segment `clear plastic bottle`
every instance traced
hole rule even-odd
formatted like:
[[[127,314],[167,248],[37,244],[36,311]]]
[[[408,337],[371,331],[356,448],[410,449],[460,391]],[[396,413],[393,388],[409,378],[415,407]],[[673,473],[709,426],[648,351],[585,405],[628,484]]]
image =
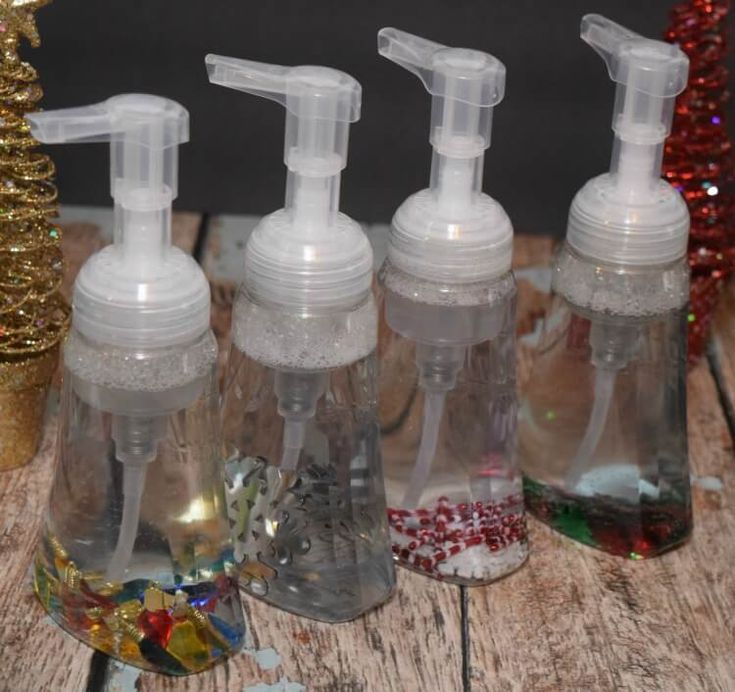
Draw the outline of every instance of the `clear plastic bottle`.
[[[348,125],[359,117],[361,86],[347,74],[320,67],[287,68],[209,55],[207,59],[211,82],[274,98],[287,107],[286,163],[289,168],[286,207],[264,218],[247,241],[244,280],[234,304],[231,349],[223,405],[227,462],[228,505],[242,587],[251,594],[294,613],[329,622],[348,621],[387,599],[394,589],[395,579],[388,536],[379,441],[376,362],[377,312],[371,292],[372,250],[359,225],[338,211],[340,173],[346,164]]]
[[[669,129],[674,98],[686,85],[688,60],[676,46],[645,39],[598,15],[587,15],[582,22],[582,37],[602,55],[618,88],[613,126],[616,136],[611,173],[591,179],[573,199],[566,241],[555,260],[552,287],[555,294],[519,418],[519,436],[527,505],[538,517],[572,538],[606,551],[635,559],[655,556],[683,542],[692,531],[686,425],[686,334],[689,273],[685,258],[689,220],[685,204],[676,191],[659,178],[663,141]]]
[[[36,558],[34,589],[52,618],[78,639],[127,663],[158,672],[180,675],[200,671],[241,647],[245,631],[227,523],[216,375],[217,345],[209,326],[209,291],[207,281],[194,260],[170,245],[170,204],[176,190],[176,147],[188,137],[188,113],[175,102],[147,95],[121,95],[96,106],[30,115],[33,133],[40,141],[57,142],[94,138],[113,141],[113,194],[116,204],[115,243],[88,259],[75,282],[73,327],[64,346],[64,375],[57,450],[58,464]]]
[[[511,272],[512,226],[500,204],[481,192],[483,155],[490,142],[491,108],[502,100],[506,69],[496,58],[478,51],[449,48],[388,27],[379,32],[379,53],[417,74],[433,96],[431,139],[434,150],[430,188],[409,197],[395,214],[389,237],[388,257],[379,273],[381,429],[392,548],[397,563],[431,577],[467,585],[485,584],[518,568],[528,555],[520,472],[515,456],[517,400],[515,374],[515,282]]]
[[[686,335],[689,270],[684,258],[665,266],[621,268],[585,259],[564,245],[554,264],[554,298],[525,397],[520,426],[520,450],[526,476],[526,499],[529,509],[556,529],[584,543],[630,558],[652,557],[684,541],[692,529],[686,427]],[[593,309],[596,298],[605,294],[606,311]],[[579,286],[595,287],[585,296]],[[610,303],[617,298],[619,313]]]

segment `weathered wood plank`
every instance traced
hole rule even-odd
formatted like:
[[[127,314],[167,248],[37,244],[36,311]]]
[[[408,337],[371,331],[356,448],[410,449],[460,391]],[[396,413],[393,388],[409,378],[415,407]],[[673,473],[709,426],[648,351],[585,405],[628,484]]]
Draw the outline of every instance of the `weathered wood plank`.
[[[690,446],[694,477],[695,536],[686,547],[655,560],[632,564],[578,545],[532,521],[532,555],[526,568],[489,587],[469,590],[470,664],[473,690],[646,689],[729,689],[735,676],[735,627],[728,618],[735,604],[735,579],[730,575],[735,556],[732,444],[707,365],[702,363],[690,376]],[[249,690],[284,679],[305,685],[308,690],[461,690],[462,654],[459,590],[400,570],[399,591],[391,602],[353,623],[329,626],[292,616],[249,598],[245,601],[251,623],[252,642],[249,649],[207,673],[181,680],[109,665],[107,690]],[[0,475],[1,530],[0,555],[7,565],[6,590],[0,590],[0,656],[3,668],[0,690],[79,690],[85,688],[92,651],[51,624],[33,597],[27,575],[52,472],[54,420],[48,424],[43,449],[31,466]],[[213,325],[226,348],[231,306],[247,231],[228,223],[231,233],[211,233],[203,258],[213,287]],[[529,273],[520,272],[519,286],[520,333],[532,333],[535,315],[547,309],[548,297]],[[551,240],[519,237],[516,242],[515,267],[524,269],[549,260]],[[725,331],[735,310],[735,294],[726,315],[716,320],[715,337],[720,339],[720,352],[732,357],[732,364],[722,358],[725,386],[734,389],[735,345]],[[71,270],[106,239],[87,227],[68,232],[64,243],[92,248],[66,257]],[[520,372],[527,371],[532,348],[522,343],[519,355]],[[198,217],[188,224],[187,246],[194,247]],[[386,227],[371,227],[379,235]]]
[[[735,645],[735,628],[726,616],[735,604],[735,580],[729,572],[735,556],[735,473],[730,435],[719,403],[716,387],[706,363],[701,363],[689,376],[689,442],[694,484],[695,531],[692,540],[681,549],[650,561],[636,562],[615,558],[573,542],[531,518],[531,555],[526,568],[489,588],[469,590],[470,665],[473,690],[646,689],[709,690],[729,688],[735,676],[735,659],[728,655]],[[530,308],[544,311],[543,293],[530,286],[519,300],[519,327]],[[735,332],[725,315],[735,315],[735,296],[727,312],[723,312],[721,322],[730,328],[727,366],[735,373]],[[516,259],[544,262],[552,246],[537,246],[534,238]],[[519,375],[524,378],[529,372],[532,349],[522,343],[519,350]],[[735,391],[735,378],[729,381]]]
[[[357,692],[427,690],[453,692],[461,690],[461,648],[458,588],[434,583],[402,570],[399,574],[399,591],[393,599],[382,607],[351,623],[329,625],[294,616],[248,597],[244,601],[252,630],[253,648],[204,673],[184,679],[174,679],[145,672],[139,678],[140,692],[171,690],[194,692],[209,692],[213,690],[247,690],[261,682],[271,684],[283,678],[304,685],[309,692],[348,690]],[[271,648],[277,651],[279,662],[273,669],[263,670],[257,664],[257,653]]]
[[[471,656],[474,690],[642,689],[691,690],[728,689],[735,676],[735,629],[729,616],[735,606],[735,581],[731,569],[735,556],[735,469],[732,457],[732,444],[717,398],[714,382],[704,362],[691,373],[689,381],[690,455],[695,478],[694,487],[695,532],[691,541],[683,548],[650,561],[634,562],[612,557],[577,544],[535,521],[531,522],[532,551],[527,567],[488,589],[471,590],[469,600]]]
[[[14,691],[37,690],[84,690],[86,683],[92,651],[52,623],[35,597],[31,583],[32,568],[36,537],[46,505],[48,491],[53,475],[53,462],[56,431],[55,417],[50,416],[39,452],[31,463],[20,469],[0,473],[0,560],[4,566],[2,587],[0,593],[0,690]]]
[[[51,413],[48,418],[42,443],[36,458],[26,467],[0,474],[0,506],[2,510],[2,532],[0,536],[0,559],[8,567],[4,579],[4,588],[0,589],[0,610],[2,621],[0,629],[0,651],[3,673],[0,688],[10,690],[84,689],[87,680],[92,651],[54,625],[36,600],[31,583],[36,537],[46,505],[48,493],[53,476],[56,424],[55,413]],[[81,265],[91,253],[101,248],[104,243],[98,226],[81,221],[63,226],[62,247],[67,264],[61,292],[69,299],[73,282]],[[57,392],[52,390],[51,399],[57,398]]]

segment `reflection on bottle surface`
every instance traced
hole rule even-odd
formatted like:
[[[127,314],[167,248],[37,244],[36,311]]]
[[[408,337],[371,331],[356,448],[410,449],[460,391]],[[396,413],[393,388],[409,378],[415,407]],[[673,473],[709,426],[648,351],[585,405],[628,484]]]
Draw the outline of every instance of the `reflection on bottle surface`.
[[[514,345],[515,285],[510,273],[496,281],[445,288],[439,298],[432,292],[426,302],[414,298],[437,290],[435,286],[409,276],[386,262],[380,274],[381,298],[380,348],[381,352],[380,402],[382,443],[392,547],[396,563],[434,578],[469,585],[486,584],[517,569],[527,557],[527,537],[520,475],[515,456],[517,406]]]
[[[217,351],[210,333],[183,354],[175,349],[138,353],[138,364],[120,368],[127,356],[119,349],[99,347],[73,332],[65,349],[65,372],[61,406],[57,469],[35,563],[35,589],[44,607],[58,624],[84,642],[127,663],[158,672],[180,675],[201,671],[242,646],[245,628],[233,567],[224,500],[214,360]],[[158,377],[172,386],[148,390],[124,389],[121,378],[155,385]]]
[[[555,296],[521,411],[519,432],[527,505],[535,515],[569,537],[614,554],[636,559],[655,556],[683,542],[691,532],[691,511],[686,429],[686,307],[680,307],[653,314],[624,315],[580,309],[559,295]]]
[[[378,437],[374,353],[347,365],[317,372],[279,370],[264,365],[232,346],[224,402],[225,441],[230,454],[226,465],[228,504],[241,585],[249,593],[288,611],[332,623],[351,619],[389,598],[395,583],[388,539]],[[304,419],[298,447],[288,447],[286,441],[292,439],[286,431],[293,409],[284,404],[284,392],[307,392],[309,377],[318,383],[313,390],[316,405]],[[285,371],[290,379],[284,384],[281,379]]]

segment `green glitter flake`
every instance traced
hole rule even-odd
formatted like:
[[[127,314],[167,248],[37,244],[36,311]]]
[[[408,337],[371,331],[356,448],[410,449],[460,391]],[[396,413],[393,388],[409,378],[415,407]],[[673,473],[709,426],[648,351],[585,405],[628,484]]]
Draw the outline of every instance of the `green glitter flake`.
[[[59,230],[56,228],[52,228],[49,232],[49,236],[55,239],[59,238]]]
[[[692,323],[696,321],[696,317],[695,314],[691,313],[690,312],[687,316],[687,321],[690,323]]]
[[[642,560],[643,556],[635,552],[630,552],[628,557],[632,560]]]
[[[578,508],[571,505],[566,506],[562,506],[553,518],[551,523],[552,527],[571,538],[588,545],[597,546],[597,542],[594,537],[586,520],[584,513]]]
[[[545,416],[546,420],[551,421],[552,421],[556,419],[556,415],[555,411],[550,409],[546,411]]]

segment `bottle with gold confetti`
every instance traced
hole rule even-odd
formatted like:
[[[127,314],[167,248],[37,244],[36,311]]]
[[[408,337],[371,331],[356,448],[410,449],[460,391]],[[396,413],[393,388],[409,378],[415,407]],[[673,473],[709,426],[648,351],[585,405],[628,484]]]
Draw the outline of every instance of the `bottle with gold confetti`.
[[[176,194],[178,145],[188,140],[188,112],[174,101],[147,95],[120,95],[97,105],[40,113],[29,117],[34,136],[41,142],[110,141],[112,149],[112,195],[115,201],[115,243],[90,258],[81,270],[74,287],[72,330],[64,346],[64,375],[57,454],[58,464],[35,566],[35,589],[44,607],[65,630],[99,650],[139,667],[179,675],[200,671],[240,648],[245,631],[236,580],[231,577],[232,552],[226,517],[215,363],[217,350],[209,325],[209,285],[195,261],[170,243],[171,203]]]
[[[688,59],[678,47],[645,38],[596,14],[582,19],[582,38],[602,56],[617,87],[613,125],[615,136],[611,171],[587,181],[571,205],[566,242],[556,257],[552,273],[554,297],[520,414],[519,433],[527,506],[538,517],[566,535],[607,552],[636,559],[655,556],[684,542],[692,527],[686,425],[686,337],[689,273],[686,258],[689,215],[681,195],[660,177],[664,141],[670,129],[675,97],[687,84]]]

